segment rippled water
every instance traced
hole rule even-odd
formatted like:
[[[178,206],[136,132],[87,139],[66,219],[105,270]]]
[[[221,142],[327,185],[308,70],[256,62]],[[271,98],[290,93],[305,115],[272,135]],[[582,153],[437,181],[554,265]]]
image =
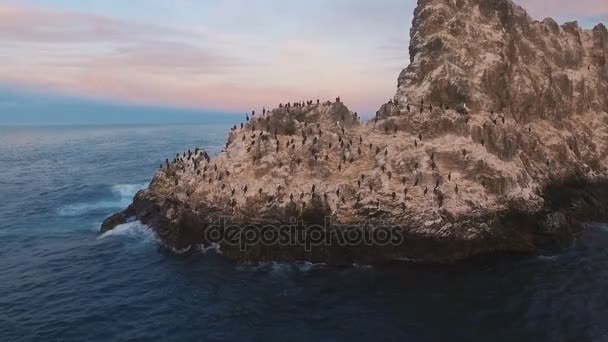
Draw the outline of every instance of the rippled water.
[[[530,256],[485,257],[451,266],[430,266],[399,264],[377,267],[334,268],[303,263],[235,265],[208,251],[178,257],[159,249],[154,236],[145,226],[133,221],[101,236],[97,230],[104,217],[127,206],[135,192],[144,187],[161,161],[185,149],[200,146],[217,153],[222,146],[227,126],[174,126],[66,127],[42,128],[0,128],[0,341],[210,340],[288,340],[389,340],[434,341],[438,340],[599,341],[608,340],[608,225],[590,225],[582,238],[571,245]]]

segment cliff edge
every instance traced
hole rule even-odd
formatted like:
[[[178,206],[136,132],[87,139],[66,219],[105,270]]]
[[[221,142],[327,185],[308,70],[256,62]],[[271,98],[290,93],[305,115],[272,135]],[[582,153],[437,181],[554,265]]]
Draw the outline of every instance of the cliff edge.
[[[399,75],[396,97],[381,107],[372,121],[364,123],[340,101],[297,101],[249,115],[245,123],[231,128],[226,147],[215,159],[199,148],[179,153],[162,164],[148,188],[137,194],[131,207],[105,220],[101,230],[109,230],[133,216],[152,227],[165,245],[178,250],[214,244],[229,258],[243,261],[302,260],[340,264],[358,262],[383,262],[397,259],[448,262],[490,252],[530,252],[547,243],[569,241],[579,233],[583,221],[608,220],[608,32],[602,24],[586,31],[573,22],[558,26],[553,20],[533,21],[522,8],[507,0],[419,0],[411,30],[410,65]],[[325,243],[250,243],[246,246],[217,238],[212,232],[223,220],[240,227],[265,227],[302,222],[308,225],[335,225],[340,233],[358,227],[365,231],[388,226],[397,238],[382,244],[358,241]]]

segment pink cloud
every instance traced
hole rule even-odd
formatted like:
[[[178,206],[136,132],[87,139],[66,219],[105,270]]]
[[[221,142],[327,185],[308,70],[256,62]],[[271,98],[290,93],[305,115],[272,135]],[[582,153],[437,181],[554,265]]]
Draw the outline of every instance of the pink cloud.
[[[340,50],[339,44],[315,39],[251,40],[251,36],[227,34],[185,27],[166,27],[125,21],[91,14],[34,7],[0,5],[0,55],[10,68],[0,68],[0,82],[76,95],[141,104],[153,104],[237,111],[245,111],[252,107],[271,106],[284,102],[319,98],[323,101],[340,95],[356,111],[375,112],[381,103],[389,99],[395,90],[395,81],[401,65],[387,73],[386,68],[348,51]],[[344,45],[350,49],[352,42],[345,40]]]

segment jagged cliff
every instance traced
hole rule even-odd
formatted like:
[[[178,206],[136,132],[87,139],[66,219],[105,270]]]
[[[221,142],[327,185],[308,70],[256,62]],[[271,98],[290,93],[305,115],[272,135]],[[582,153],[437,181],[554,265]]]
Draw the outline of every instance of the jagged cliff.
[[[420,0],[416,11],[411,33],[410,53],[411,63],[399,76],[399,89],[394,99],[401,104],[422,99],[459,105],[466,103],[471,110],[491,110],[510,113],[517,122],[523,124],[538,119],[557,119],[589,111],[608,111],[608,61],[608,31],[602,23],[591,30],[582,30],[575,21],[560,26],[552,19],[548,18],[540,22],[534,20],[520,7],[507,0]]]
[[[207,231],[222,216],[238,225],[288,224],[292,218],[317,225],[331,219],[332,223],[371,227],[388,224],[398,228],[402,240],[388,245],[362,244],[320,244],[308,250],[301,244],[256,244],[244,250],[238,246],[219,243],[225,255],[238,260],[305,260],[336,263],[373,262],[405,258],[444,262],[496,251],[532,251],[544,243],[572,239],[580,229],[581,220],[608,220],[608,101],[606,97],[608,82],[608,32],[602,24],[585,31],[572,22],[559,26],[550,18],[538,23],[509,0],[419,0],[411,32],[410,65],[401,73],[395,99],[382,106],[373,120],[365,124],[338,99],[333,102],[305,101],[292,103],[248,117],[246,124],[231,129],[225,150],[213,160],[200,149],[180,153],[162,165],[147,190],[138,193],[132,206],[105,221],[102,229],[107,230],[133,216],[152,227],[166,246],[178,249],[212,242]]]

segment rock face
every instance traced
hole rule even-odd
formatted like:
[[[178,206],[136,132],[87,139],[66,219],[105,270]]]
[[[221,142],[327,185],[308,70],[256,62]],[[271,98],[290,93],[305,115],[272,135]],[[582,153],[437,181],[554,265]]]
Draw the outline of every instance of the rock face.
[[[409,102],[417,103],[422,99],[436,103],[442,102],[453,105],[466,103],[471,110],[491,110],[510,113],[516,121],[523,124],[538,119],[559,119],[590,110],[608,112],[608,30],[601,23],[592,30],[582,30],[575,21],[560,26],[552,19],[548,18],[540,22],[532,20],[524,10],[509,0],[419,0],[411,32],[410,58],[412,63],[399,75],[399,90],[394,98],[401,104]]]
[[[110,217],[103,225],[104,231],[133,216],[152,227],[166,246],[181,250],[195,246],[216,244],[227,257],[241,261],[298,260],[344,264],[355,262],[381,262],[403,258],[444,263],[490,252],[530,252],[545,244],[572,240],[580,230],[583,221],[608,219],[608,33],[602,24],[589,31],[572,22],[559,26],[551,18],[538,23],[510,0],[419,0],[411,33],[411,64],[399,75],[399,87],[394,99],[382,106],[373,120],[365,124],[338,99],[333,102],[307,101],[292,103],[248,117],[247,124],[231,128],[226,149],[213,160],[201,149],[183,152],[160,168],[148,189],[137,194],[132,205],[123,213]],[[392,243],[380,244],[359,241],[324,243],[250,243],[246,246],[218,239],[212,233],[223,220],[242,228],[293,224],[293,219],[309,225],[332,223],[336,228],[325,235],[356,230],[368,232],[383,226],[392,226]]]

